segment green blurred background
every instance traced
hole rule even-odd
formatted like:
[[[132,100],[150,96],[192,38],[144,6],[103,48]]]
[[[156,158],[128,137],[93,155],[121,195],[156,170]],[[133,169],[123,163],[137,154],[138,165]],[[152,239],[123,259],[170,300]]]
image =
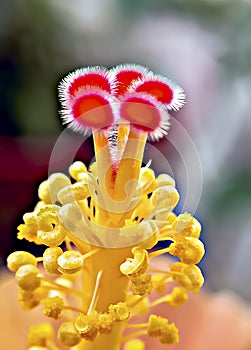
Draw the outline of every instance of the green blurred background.
[[[207,286],[210,290],[231,289],[247,300],[251,301],[251,155],[250,93],[251,89],[251,2],[242,0],[169,0],[0,0],[0,152],[1,162],[0,185],[1,263],[3,267],[7,254],[15,249],[30,248],[23,243],[16,240],[16,226],[21,223],[23,213],[31,209],[37,200],[36,187],[47,176],[49,159],[54,144],[62,131],[58,115],[57,84],[64,75],[78,67],[93,65],[103,65],[109,67],[126,62],[135,62],[146,66],[158,73],[173,77],[187,92],[187,104],[175,117],[188,130],[199,154],[203,173],[203,189],[200,203],[195,214],[203,224],[203,237],[207,253],[202,264]],[[178,179],[178,188],[182,181],[180,162],[174,148],[165,140],[156,145],[170,162],[174,176]],[[78,157],[88,162],[93,155],[91,145],[88,141]],[[58,166],[59,172],[67,166],[62,159]]]

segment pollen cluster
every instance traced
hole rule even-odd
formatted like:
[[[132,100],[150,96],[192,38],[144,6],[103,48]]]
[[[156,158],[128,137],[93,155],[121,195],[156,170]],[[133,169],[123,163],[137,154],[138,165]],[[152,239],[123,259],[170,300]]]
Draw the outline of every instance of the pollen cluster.
[[[49,322],[39,325],[31,325],[28,335],[28,349],[59,349],[63,345],[67,348],[76,350],[101,349],[145,349],[144,342],[140,339],[144,334],[154,338],[163,344],[173,344],[178,342],[178,328],[166,318],[155,315],[152,311],[156,305],[165,304],[175,307],[186,303],[189,291],[197,294],[204,280],[200,270],[197,266],[204,254],[204,247],[199,238],[201,228],[199,223],[190,213],[174,214],[173,210],[179,199],[174,180],[167,174],[155,175],[154,171],[147,166],[142,166],[142,157],[148,132],[145,128],[139,130],[129,123],[120,125],[114,132],[112,144],[110,140],[111,132],[106,129],[92,130],[94,141],[96,160],[88,169],[80,160],[69,166],[69,175],[58,173],[50,175],[39,187],[38,192],[39,201],[33,211],[24,215],[24,223],[18,226],[18,237],[45,247],[43,255],[38,257],[24,251],[13,252],[8,258],[8,268],[15,273],[19,291],[18,301],[24,310],[31,310],[39,306]],[[157,78],[141,66],[120,66],[108,73],[97,68],[81,70],[71,74],[61,83],[61,98],[64,98],[64,107],[70,108],[72,114],[76,103],[89,92],[108,98],[104,93],[120,96],[126,91],[150,94],[153,84],[158,90],[158,95],[149,98],[159,98],[161,103],[170,104],[174,109],[177,93],[168,80]],[[153,269],[152,259],[166,253],[176,257],[175,263],[170,261],[161,269]],[[148,322],[136,324],[134,317],[148,314]],[[167,248],[155,248],[158,242],[164,242]],[[91,106],[89,100],[87,109]]]

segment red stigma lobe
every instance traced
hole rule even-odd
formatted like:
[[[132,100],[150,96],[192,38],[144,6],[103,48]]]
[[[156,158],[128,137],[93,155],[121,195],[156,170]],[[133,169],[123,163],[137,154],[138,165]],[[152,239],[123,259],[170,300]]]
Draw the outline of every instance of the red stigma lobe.
[[[167,84],[159,81],[145,81],[137,87],[135,91],[138,92],[144,92],[149,94],[153,96],[159,101],[165,104],[170,104],[173,98],[173,91],[171,87]]]
[[[151,132],[156,129],[160,125],[161,117],[159,112],[155,105],[149,101],[143,98],[139,97],[129,97],[121,106],[121,117],[126,120],[133,124],[137,128],[147,132]]]
[[[111,91],[111,87],[109,82],[107,78],[104,76],[98,73],[90,73],[82,75],[81,75],[75,79],[74,80],[69,87],[69,94],[74,96],[76,93],[80,88],[84,88],[88,86],[94,86],[106,91],[110,93]]]
[[[72,109],[74,119],[76,119],[79,124],[85,127],[97,129],[102,128],[106,128],[110,126],[113,122],[113,114],[112,109],[109,102],[102,96],[92,93],[94,94],[85,95],[78,98],[75,102]]]
[[[130,70],[123,70],[119,72],[118,72],[116,76],[116,79],[118,83],[117,90],[117,95],[121,95],[125,94],[132,83],[134,81],[138,79],[143,77],[143,75],[141,72]]]

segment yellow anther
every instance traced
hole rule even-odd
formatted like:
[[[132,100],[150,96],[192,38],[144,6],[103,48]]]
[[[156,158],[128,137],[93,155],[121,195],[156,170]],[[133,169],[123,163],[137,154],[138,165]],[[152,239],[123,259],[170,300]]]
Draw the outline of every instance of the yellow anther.
[[[199,292],[198,291],[202,286],[204,282],[204,279],[200,270],[196,265],[189,265],[188,267],[187,265],[183,271],[183,273],[189,278],[191,285],[191,290],[195,292]]]
[[[145,350],[145,344],[142,340],[138,339],[133,339],[129,341],[125,344],[124,350]]]
[[[43,201],[38,201],[36,205],[35,204],[34,212],[36,212],[37,213],[40,209],[46,205],[48,204]]]
[[[143,191],[143,193],[148,193],[146,194],[153,192],[156,188],[157,186],[155,176],[153,170],[149,168],[145,167],[144,167],[140,169],[139,180],[139,184],[141,187]]]
[[[38,197],[46,204],[50,204],[52,203],[50,195],[49,183],[47,179],[46,181],[44,181],[39,185],[38,192]]]
[[[71,250],[73,251],[66,251],[61,255],[58,257],[57,262],[59,267],[58,268],[59,271],[63,273],[74,273],[80,271],[83,267],[83,258],[81,254],[77,251]]]
[[[180,286],[185,288],[186,289],[194,292],[197,293],[204,282],[204,279],[200,270],[196,265],[188,265],[183,263],[177,262],[172,265],[170,265],[170,268],[171,272],[175,272],[172,276],[173,280],[177,282]]]
[[[48,187],[49,195],[51,199],[51,202],[54,203],[57,201],[58,201],[58,192],[64,188],[65,187],[70,185],[71,183],[70,179],[65,175],[62,173],[55,173],[51,175],[50,175],[48,179]]]
[[[15,272],[22,266],[28,264],[36,266],[37,264],[37,260],[35,256],[27,252],[23,251],[17,251],[10,254],[7,259],[7,265],[10,270],[14,272]]]
[[[114,322],[114,320],[111,314],[107,313],[101,313],[99,314],[98,315],[98,329],[101,334],[108,334],[112,331],[112,327]]]
[[[47,347],[41,346],[31,346],[33,347],[29,347],[28,350],[51,350]]]
[[[98,333],[98,322],[97,315],[84,315],[82,314],[77,317],[74,321],[74,326],[80,336],[85,339],[91,341],[95,339]]]
[[[43,263],[44,267],[48,273],[53,274],[57,274],[61,273],[58,271],[58,264],[57,260],[59,256],[63,254],[63,252],[61,248],[59,247],[51,247],[53,248],[48,248],[44,251],[43,258]]]
[[[179,195],[175,187],[169,185],[167,186],[159,187],[154,191],[152,196],[151,199],[152,204],[155,206],[154,212],[156,219],[156,220],[160,220],[165,221],[167,218],[170,211],[175,207],[178,202],[179,198]]]
[[[169,300],[168,304],[174,307],[179,306],[186,303],[188,299],[188,296],[184,288],[176,287],[175,287],[172,292],[169,299]]]
[[[97,166],[97,162],[93,162],[89,167],[89,170],[92,175],[96,178],[97,178],[98,173]]]
[[[177,343],[179,339],[178,336],[178,330],[174,324],[169,324],[167,319],[159,316],[154,315],[150,315],[149,320],[148,326],[147,330],[149,337],[158,337],[161,343],[166,344],[172,344]]]
[[[51,341],[53,338],[53,330],[51,325],[46,323],[42,324],[36,325],[31,325],[29,329],[28,336],[28,346],[30,347],[35,346],[39,346],[46,347],[49,341]]]
[[[60,219],[65,227],[70,231],[73,232],[77,225],[83,217],[83,213],[80,208],[79,206],[74,203],[67,203],[61,207],[59,211],[59,215]]]
[[[41,242],[37,237],[38,224],[37,223],[37,213],[35,212],[30,212],[23,215],[24,224],[19,225],[18,228],[19,232],[18,233],[18,239],[25,239],[29,241],[30,242],[34,242],[37,244],[41,244]]]
[[[130,314],[130,309],[127,305],[127,304],[123,302],[118,302],[120,303],[109,305],[108,310],[109,314],[111,315],[114,321],[125,321],[129,318]]]
[[[134,256],[134,258],[127,258],[125,262],[120,265],[120,270],[122,274],[126,275],[130,275],[142,273],[146,272],[149,266],[148,252],[144,249],[137,247],[132,248],[132,252]]]
[[[151,293],[153,286],[152,287],[151,275],[143,273],[131,278],[132,284],[132,293],[136,295],[142,295],[140,296],[146,295]]]
[[[166,344],[169,345],[174,344],[179,342],[179,337],[178,330],[174,323],[170,324],[168,324],[165,329],[159,337],[159,339],[162,344]]]
[[[167,218],[167,222],[169,226],[170,225],[175,222],[175,221],[177,217],[175,213],[171,212],[170,212]]]
[[[65,239],[67,231],[64,227],[63,225],[59,224],[52,229],[52,231],[43,231],[39,230],[37,233],[38,240],[39,239],[42,243],[43,244],[49,246],[57,246],[61,244]]]
[[[34,265],[28,264],[20,267],[19,268],[16,273],[16,279],[18,284],[22,289],[27,290],[33,290],[40,286],[40,279],[38,275],[39,271]]]
[[[42,286],[41,286],[33,290],[24,290],[20,288],[19,290],[18,301],[20,305],[23,310],[31,310],[38,306],[40,304],[41,300],[47,296],[48,292],[48,290]]]
[[[169,253],[172,255],[179,257],[181,261],[187,264],[196,264],[200,262],[205,252],[203,243],[197,238],[191,237],[181,237],[176,239],[174,243],[172,243],[169,247]]]
[[[170,175],[166,174],[161,174],[157,177],[156,182],[157,180],[157,186],[160,187],[169,186],[173,186],[174,188],[175,184],[175,181]]]
[[[152,220],[146,220],[138,224],[136,228],[138,236],[141,238],[140,243],[140,247],[146,249],[150,249],[155,245],[157,244],[159,235],[159,229],[156,223]]]
[[[33,226],[37,227],[37,213],[35,212],[27,212],[29,213],[25,213],[23,216],[24,223],[30,225],[35,225]]]
[[[53,297],[49,297],[42,300],[42,304],[44,304],[43,312],[45,316],[50,317],[56,320],[60,318],[61,312],[63,308],[63,300],[61,297],[57,296]]]
[[[180,235],[185,235],[183,236],[190,237],[199,238],[201,230],[201,226],[199,222],[190,214],[186,212],[184,213],[179,215],[174,222],[173,226],[176,233]]]
[[[72,322],[63,322],[60,326],[58,330],[58,338],[61,343],[66,346],[71,347],[72,347],[80,343],[81,339]]]
[[[38,239],[44,244],[48,246],[56,246],[61,244],[64,240],[67,232],[63,225],[60,222],[58,215],[58,206],[54,205],[46,205],[39,210],[37,215],[39,228],[37,235]]]
[[[81,271],[79,271],[73,274],[64,274],[60,275],[60,277],[55,280],[60,284],[64,284],[63,285],[71,287],[75,282],[79,281],[79,279],[81,275]]]
[[[53,228],[53,226],[58,225],[59,221],[58,214],[58,206],[51,204],[50,204],[43,206],[37,213],[37,220],[39,229],[45,231],[51,231]]]
[[[58,197],[59,201],[63,204],[70,203],[76,201],[82,200],[90,196],[89,187],[87,181],[79,181],[81,182],[76,182],[75,184],[67,186],[60,191],[58,193]]]
[[[18,231],[17,238],[21,240],[24,239],[25,239],[30,242],[33,242],[37,244],[41,244],[41,242],[37,237],[37,227],[35,228],[30,225],[29,225],[22,224],[17,227]]]
[[[143,220],[144,218],[148,218],[151,215],[154,208],[151,201],[150,202],[146,194],[143,194],[139,202],[134,204],[136,205],[136,206],[131,216],[131,219],[134,224],[136,223],[137,224]]]
[[[148,321],[148,326],[147,331],[149,336],[152,337],[159,337],[165,330],[168,324],[168,320],[167,319],[160,316],[158,316],[151,314]]]
[[[75,161],[69,168],[69,173],[72,178],[78,181],[81,180],[82,180],[83,175],[87,172],[87,169],[84,163],[80,161]]]

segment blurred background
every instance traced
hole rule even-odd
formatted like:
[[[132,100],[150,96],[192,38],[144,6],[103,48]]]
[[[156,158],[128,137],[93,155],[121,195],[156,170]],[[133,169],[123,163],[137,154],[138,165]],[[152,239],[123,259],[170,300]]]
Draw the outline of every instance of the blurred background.
[[[251,214],[251,124],[250,119],[251,63],[251,1],[237,0],[47,0],[0,0],[0,155],[1,159],[0,186],[0,263],[4,266],[7,255],[15,249],[38,249],[16,239],[16,228],[22,221],[23,212],[31,211],[37,200],[37,188],[39,183],[47,177],[49,160],[55,142],[63,130],[58,116],[57,85],[63,76],[76,68],[91,65],[102,65],[108,68],[120,63],[133,62],[147,66],[155,72],[171,77],[184,88],[187,94],[187,104],[175,117],[190,135],[199,155],[201,165],[203,185],[200,202],[195,215],[203,224],[202,237],[206,245],[206,255],[202,263],[207,287],[212,290],[230,289],[251,302]],[[168,160],[180,191],[182,180],[180,173],[186,173],[186,165],[171,142],[164,140],[155,145]],[[87,162],[93,157],[92,142],[87,141],[76,157]],[[68,165],[62,149],[62,157],[57,165],[57,171],[64,171]],[[185,158],[189,160],[189,150],[184,150]]]

